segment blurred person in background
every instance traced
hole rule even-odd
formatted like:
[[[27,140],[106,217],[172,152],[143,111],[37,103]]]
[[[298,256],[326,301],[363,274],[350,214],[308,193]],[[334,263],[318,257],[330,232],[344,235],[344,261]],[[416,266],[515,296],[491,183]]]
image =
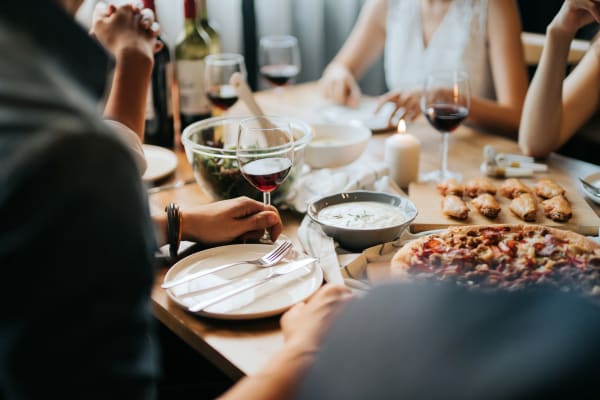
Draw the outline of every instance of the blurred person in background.
[[[383,52],[386,83],[390,91],[379,99],[380,105],[387,102],[395,103],[395,111],[403,109],[405,119],[412,122],[420,113],[420,99],[423,85],[428,73],[438,69],[460,69],[466,71],[470,77],[472,100],[467,123],[498,133],[503,133],[516,138],[522,106],[527,88],[527,75],[520,36],[521,28],[518,9],[514,0],[369,0],[363,7],[359,18],[345,44],[324,71],[320,81],[324,95],[339,104],[356,106],[361,95],[357,81]]]
[[[547,27],[546,38],[540,61],[526,96],[519,133],[519,145],[524,153],[536,157],[543,157],[556,150],[568,141],[600,108],[600,64],[599,58],[600,44],[596,39],[583,58],[566,78],[567,60],[571,42],[579,29],[593,22],[600,22],[600,0],[566,0],[555,17]],[[600,157],[596,151],[596,162]]]

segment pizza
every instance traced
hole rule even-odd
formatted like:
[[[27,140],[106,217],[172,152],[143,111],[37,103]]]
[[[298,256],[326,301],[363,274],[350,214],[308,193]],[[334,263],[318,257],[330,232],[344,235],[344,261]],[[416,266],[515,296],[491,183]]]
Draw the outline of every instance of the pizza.
[[[440,233],[421,237],[407,244],[395,253],[391,261],[391,273],[394,278],[412,281],[429,280],[454,282],[458,285],[474,289],[493,290],[522,290],[545,286],[557,287],[561,290],[577,292],[600,299],[600,245],[588,238],[573,232],[537,225],[495,225],[491,226],[468,226],[454,227]]]

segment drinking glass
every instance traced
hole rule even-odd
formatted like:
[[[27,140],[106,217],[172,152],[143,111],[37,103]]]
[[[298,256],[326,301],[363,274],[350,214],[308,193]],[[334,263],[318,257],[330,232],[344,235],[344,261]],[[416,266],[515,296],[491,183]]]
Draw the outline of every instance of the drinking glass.
[[[231,76],[237,71],[246,79],[247,74],[243,55],[233,53],[209,54],[205,59],[205,84],[207,97],[213,105],[213,115],[220,115],[238,101],[237,91],[230,83]]]
[[[293,164],[294,146],[291,126],[289,120],[281,117],[259,116],[245,119],[240,121],[236,151],[236,156],[241,173],[250,184],[263,193],[263,202],[267,205],[271,205],[271,194],[287,177]],[[259,241],[263,243],[273,243],[269,233],[266,228],[264,234]]]
[[[293,36],[285,35],[283,36],[266,36],[261,38],[259,42],[259,58],[260,74],[275,87],[280,94],[285,86],[300,73],[300,55],[297,38]]]
[[[421,99],[421,110],[431,125],[442,134],[441,162],[441,169],[421,176],[422,181],[442,182],[448,178],[462,179],[460,174],[448,170],[448,141],[450,133],[456,129],[468,115],[470,106],[470,97],[469,78],[467,72],[453,70],[434,72],[427,77]]]

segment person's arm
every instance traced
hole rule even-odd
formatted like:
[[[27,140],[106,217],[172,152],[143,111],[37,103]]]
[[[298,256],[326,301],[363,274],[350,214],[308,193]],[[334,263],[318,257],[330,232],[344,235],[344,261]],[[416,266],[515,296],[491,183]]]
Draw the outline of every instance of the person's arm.
[[[489,55],[497,101],[477,97],[473,97],[467,122],[489,130],[508,134],[516,139],[523,104],[527,89],[528,81],[521,39],[521,28],[519,12],[515,1],[497,0],[489,1],[488,20]]]
[[[567,0],[547,28],[546,41],[536,73],[532,81],[525,101],[519,134],[519,145],[525,154],[537,157],[545,156],[559,147],[571,137],[593,114],[599,105],[600,65],[598,61],[598,44],[595,43],[565,81],[567,59],[571,41],[578,29],[594,20],[600,21],[599,1]]]
[[[352,296],[351,292],[345,286],[331,285],[325,285],[306,303],[299,303],[287,312],[281,319],[281,325],[286,341],[283,348],[274,356],[264,368],[255,375],[243,378],[220,398],[226,400],[245,399],[249,398],[265,400],[270,399],[286,399],[293,398],[305,371],[310,366],[319,347],[320,340],[343,304],[347,302]]]
[[[363,6],[358,19],[351,33],[338,53],[325,69],[321,78],[320,83],[324,95],[341,104],[357,105],[360,98],[361,92],[356,80],[360,78],[382,52],[386,38],[387,0],[370,0]]]
[[[116,56],[116,64],[112,86],[105,108],[104,115],[107,118],[118,121],[122,123],[137,133],[141,140],[143,140],[145,117],[145,107],[153,62],[142,54],[135,51],[126,51]]]
[[[117,121],[134,131],[143,142],[146,100],[153,64],[153,57],[157,42],[158,28],[154,21],[154,16],[150,10],[141,10],[128,4],[118,8],[112,5],[104,8],[101,4],[95,11],[92,33],[115,58],[116,64],[111,88],[104,111],[105,118]]]
[[[208,245],[216,245],[228,243],[237,240],[257,240],[262,236],[264,229],[268,229],[274,241],[282,233],[282,222],[277,209],[246,197],[239,197],[234,199],[230,199],[186,209],[181,209],[182,215],[182,240],[198,242]],[[153,216],[154,223],[162,242],[165,242],[167,228],[166,213],[160,213]]]

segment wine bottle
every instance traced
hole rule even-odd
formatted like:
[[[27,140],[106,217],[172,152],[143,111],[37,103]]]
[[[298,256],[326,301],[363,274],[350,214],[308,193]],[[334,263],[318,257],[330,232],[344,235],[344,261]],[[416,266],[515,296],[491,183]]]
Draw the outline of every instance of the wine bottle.
[[[179,102],[181,130],[194,122],[210,117],[211,113],[210,104],[205,92],[204,75],[204,59],[209,53],[208,37],[203,35],[197,30],[195,25],[196,15],[196,7],[195,0],[185,0],[184,4],[185,18],[185,29],[177,43],[175,50],[177,79],[179,90]]]
[[[204,32],[208,36],[209,40],[209,54],[216,54],[221,52],[220,45],[220,36],[214,24],[210,21],[208,17],[207,4],[206,0],[197,0],[198,4],[198,19],[196,25],[198,29]]]
[[[154,64],[147,98],[146,111],[144,142],[148,144],[157,145],[169,148],[174,148],[174,132],[173,117],[172,98],[171,94],[173,73],[169,49],[163,40],[159,36],[158,40],[162,43],[162,49],[154,55]],[[156,13],[154,0],[144,0],[144,7],[150,9]]]

